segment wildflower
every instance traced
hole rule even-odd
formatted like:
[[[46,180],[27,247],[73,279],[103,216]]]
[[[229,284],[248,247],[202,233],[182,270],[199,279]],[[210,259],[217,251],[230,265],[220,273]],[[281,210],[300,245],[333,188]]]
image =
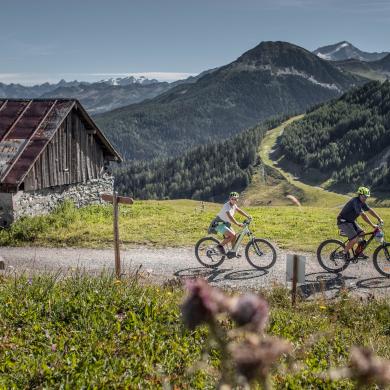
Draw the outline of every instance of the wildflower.
[[[253,294],[246,294],[237,298],[232,298],[228,310],[233,320],[240,326],[246,326],[250,330],[254,332],[263,332],[269,317],[269,308],[267,302],[260,296]]]
[[[29,278],[28,280],[28,284],[31,285],[33,284],[33,282],[32,278]]]
[[[209,323],[213,321],[213,316],[223,311],[227,297],[219,290],[208,285],[206,281],[202,279],[198,279],[194,280],[186,280],[186,286],[189,292],[189,295],[182,305],[181,309],[184,323],[189,329],[193,329],[197,326],[203,323]]]
[[[268,337],[265,339],[261,339],[254,335],[249,335],[240,343],[230,345],[230,351],[238,372],[247,379],[248,382],[255,380],[263,382],[265,381],[271,368],[283,354],[288,354],[291,350],[291,344],[288,342],[282,339],[274,337]]]
[[[350,368],[352,372],[352,377],[353,377],[363,384],[374,383],[385,386],[385,385],[390,384],[390,361],[377,357],[369,348],[362,348],[354,347],[351,349],[350,360]]]
[[[51,350],[52,352],[56,352],[57,348],[57,345],[56,344],[52,344],[51,346]]]

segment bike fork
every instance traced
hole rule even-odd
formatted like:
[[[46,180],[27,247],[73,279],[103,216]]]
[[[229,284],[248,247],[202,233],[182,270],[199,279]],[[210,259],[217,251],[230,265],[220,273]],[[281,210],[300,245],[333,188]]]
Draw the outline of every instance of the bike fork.
[[[262,256],[264,254],[259,247],[254,239],[252,239],[252,244],[255,249],[255,251],[258,256]]]

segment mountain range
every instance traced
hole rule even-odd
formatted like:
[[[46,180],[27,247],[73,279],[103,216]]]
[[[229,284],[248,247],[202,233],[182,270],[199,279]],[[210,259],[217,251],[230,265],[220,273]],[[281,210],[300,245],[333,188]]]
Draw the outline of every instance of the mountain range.
[[[6,84],[0,83],[0,98],[11,98],[15,99],[22,98],[77,98],[89,112],[91,114],[99,113],[152,98],[168,90],[184,80],[175,83],[161,82],[154,79],[150,80],[143,77],[137,78],[131,76],[122,78],[112,78],[92,83],[81,81],[76,81],[67,82],[64,80],[54,84],[46,83],[39,85],[29,86],[25,86],[18,84]],[[194,82],[195,77],[190,77],[187,82]]]
[[[380,60],[386,56],[390,54],[389,52],[374,53],[370,53],[362,51],[347,41],[343,41],[338,43],[321,47],[312,52],[321,58],[326,60],[337,61],[342,61],[350,59],[356,59],[362,61],[376,61]]]
[[[266,119],[277,115],[304,111],[314,105],[338,96],[353,86],[363,83],[363,79],[337,68],[329,62],[298,46],[284,42],[263,42],[254,48],[246,52],[235,61],[202,76],[195,83],[179,85],[150,100],[98,115],[95,118],[99,126],[106,131],[115,145],[127,159],[148,159],[158,156],[172,156],[181,154],[185,149],[214,140],[227,138]]]

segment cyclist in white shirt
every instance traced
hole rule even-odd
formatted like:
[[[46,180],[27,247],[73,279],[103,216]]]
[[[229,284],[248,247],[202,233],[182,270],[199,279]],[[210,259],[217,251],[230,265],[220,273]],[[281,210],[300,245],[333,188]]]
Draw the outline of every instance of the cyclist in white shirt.
[[[230,242],[234,243],[236,238],[236,234],[231,227],[232,223],[240,227],[243,227],[243,224],[237,221],[234,217],[236,211],[247,218],[251,218],[250,216],[237,206],[237,201],[240,195],[236,192],[231,192],[229,195],[229,201],[225,203],[215,219],[213,220],[212,224],[215,231],[224,235],[224,240],[217,246],[221,253],[226,254],[224,246]]]

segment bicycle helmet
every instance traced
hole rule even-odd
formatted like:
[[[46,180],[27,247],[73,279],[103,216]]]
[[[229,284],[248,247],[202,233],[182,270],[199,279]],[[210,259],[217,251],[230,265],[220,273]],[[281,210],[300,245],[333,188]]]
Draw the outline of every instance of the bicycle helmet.
[[[230,192],[229,197],[229,198],[232,197],[239,198],[239,193],[234,191],[232,192]]]
[[[370,189],[366,187],[362,187],[364,186],[358,188],[357,193],[358,195],[362,195],[366,197],[370,197]]]

